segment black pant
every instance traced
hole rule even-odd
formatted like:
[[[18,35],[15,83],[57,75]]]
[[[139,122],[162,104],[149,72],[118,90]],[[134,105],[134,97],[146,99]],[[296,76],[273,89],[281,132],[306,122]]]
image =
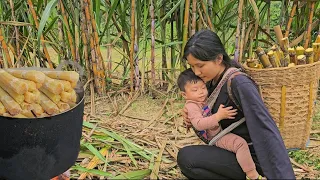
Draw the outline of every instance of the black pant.
[[[192,146],[188,146],[181,149],[178,154],[178,164],[182,172],[187,178],[192,179],[245,179],[245,175],[237,161],[235,154],[226,150],[219,148],[215,146],[201,145],[196,145]],[[252,146],[249,146],[253,159],[256,165],[256,168],[260,175],[264,176],[263,175],[262,171],[259,165]]]

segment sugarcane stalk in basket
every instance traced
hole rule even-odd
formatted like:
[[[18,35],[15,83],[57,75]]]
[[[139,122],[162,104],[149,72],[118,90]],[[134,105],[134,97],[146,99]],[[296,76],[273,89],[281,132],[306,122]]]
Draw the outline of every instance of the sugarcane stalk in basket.
[[[0,102],[0,115],[4,114],[5,112],[6,114],[6,110],[3,104]]]
[[[59,109],[57,105],[48,98],[45,94],[41,93],[40,94],[40,104],[44,110],[47,114],[52,115],[59,113]]]
[[[7,73],[8,72],[14,76],[20,78],[33,81],[36,83],[38,83],[42,84],[44,82],[45,78],[45,74],[40,71],[32,70],[21,70],[11,69],[7,69]]]
[[[296,54],[296,52],[294,48],[289,48],[288,50],[290,58],[290,63],[298,64],[297,63]]]
[[[257,62],[253,59],[247,59],[246,62],[248,67],[253,68],[255,68],[257,64]]]
[[[28,87],[27,84],[21,81],[17,78],[13,76],[4,70],[2,69],[0,69],[0,82],[5,85],[10,87],[16,93],[21,95],[28,91]]]
[[[51,78],[47,76],[45,78],[45,82],[43,83],[43,87],[40,88],[44,88],[46,89],[52,93],[58,95],[64,90],[63,84],[54,79]]]
[[[275,56],[275,60],[277,67],[280,67],[281,66],[280,62],[281,58],[280,50],[278,46],[277,45],[273,45],[271,48],[272,51],[273,49]]]
[[[16,93],[11,87],[5,84],[0,81],[0,87],[8,93],[15,101],[19,104],[23,103],[25,99],[24,95]]]
[[[0,100],[3,105],[8,112],[12,115],[16,115],[20,113],[21,113],[22,110],[19,104],[6,92],[1,88],[0,89]]]
[[[319,34],[318,34],[316,39],[314,43],[320,43],[320,31]]]
[[[314,59],[314,55],[313,48],[309,48],[305,50],[306,62],[308,64],[312,64],[314,61],[313,57]]]
[[[314,54],[314,62],[316,62],[320,60],[320,43],[313,43],[312,48],[313,46]]]
[[[302,46],[298,46],[296,49],[296,55],[299,56],[300,55],[304,55],[305,54],[305,50]]]
[[[39,90],[43,93],[51,100],[55,103],[57,103],[61,100],[61,96],[58,94],[54,94],[47,89],[48,88],[43,87],[42,86]]]
[[[267,54],[269,58],[270,63],[271,63],[274,68],[278,67],[276,63],[274,51],[272,50],[270,50]]]
[[[306,56],[304,55],[301,55],[297,56],[297,60],[299,66],[300,65],[306,64]]]
[[[258,56],[260,61],[262,64],[264,68],[271,68],[272,66],[272,65],[269,60],[268,56],[266,55],[264,51],[261,47],[257,47],[256,51],[255,51],[257,55]]]

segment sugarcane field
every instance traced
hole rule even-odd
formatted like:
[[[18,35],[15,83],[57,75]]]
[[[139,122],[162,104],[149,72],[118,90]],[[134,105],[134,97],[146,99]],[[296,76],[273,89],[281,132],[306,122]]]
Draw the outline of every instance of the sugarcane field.
[[[320,0],[24,0],[2,0],[0,7],[0,179],[16,180],[123,179],[320,179]]]

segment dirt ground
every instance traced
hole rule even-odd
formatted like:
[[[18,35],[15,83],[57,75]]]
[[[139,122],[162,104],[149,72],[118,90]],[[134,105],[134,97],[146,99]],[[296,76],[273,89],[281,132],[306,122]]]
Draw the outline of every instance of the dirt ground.
[[[176,98],[161,98],[155,99],[146,95],[131,98],[127,95],[124,94],[113,97],[109,96],[96,98],[95,105],[95,113],[91,113],[90,97],[85,100],[85,121],[92,123],[97,123],[99,127],[105,128],[109,131],[116,133],[126,139],[130,140],[143,148],[144,151],[153,152],[155,156],[150,160],[143,158],[138,154],[133,154],[138,164],[134,167],[134,163],[122,146],[117,146],[119,143],[112,144],[111,152],[106,159],[122,158],[122,160],[109,162],[109,165],[103,169],[115,175],[118,172],[125,172],[144,169],[152,169],[152,173],[156,173],[160,179],[175,179],[184,177],[177,166],[176,159],[178,151],[182,147],[193,144],[200,144],[202,143],[193,132],[187,132],[183,126],[183,122],[182,118],[179,114],[180,110],[183,106],[183,101]],[[320,114],[317,114],[313,126],[310,147],[306,151],[309,156],[320,159]],[[312,179],[319,177],[319,173],[314,166],[293,162],[293,165],[297,178],[308,178]],[[84,157],[79,157],[78,162],[83,162]],[[73,174],[76,178],[77,173]]]

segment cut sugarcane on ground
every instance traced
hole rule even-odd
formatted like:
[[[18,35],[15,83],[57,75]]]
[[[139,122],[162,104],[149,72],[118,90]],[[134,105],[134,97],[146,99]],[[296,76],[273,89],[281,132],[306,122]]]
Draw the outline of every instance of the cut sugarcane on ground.
[[[30,70],[8,69],[0,69],[0,115],[4,116],[20,118],[36,118],[52,116],[56,114],[61,113],[75,106],[77,99],[77,95],[74,89],[76,86],[79,79],[79,74],[74,71],[42,71]]]

